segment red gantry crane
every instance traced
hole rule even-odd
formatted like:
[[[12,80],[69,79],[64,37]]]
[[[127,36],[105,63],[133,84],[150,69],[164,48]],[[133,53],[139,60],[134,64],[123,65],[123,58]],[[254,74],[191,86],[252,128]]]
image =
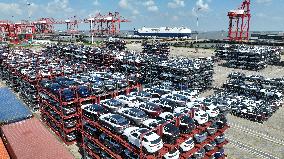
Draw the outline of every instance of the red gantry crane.
[[[110,36],[108,35],[114,36],[120,34],[120,24],[126,22],[130,22],[130,21],[122,17],[119,12],[110,13],[103,15],[99,13],[95,16],[88,19],[83,20],[78,18],[74,16],[65,20],[58,20],[49,17],[41,18],[33,22],[30,22],[26,20],[18,23],[14,23],[10,21],[4,20],[0,21],[0,40],[6,39],[12,43],[19,43],[23,39],[27,40],[32,38],[33,34],[50,34],[54,33],[55,29],[55,25],[66,25],[66,32],[71,34],[78,33],[80,23],[90,23],[90,31],[91,35],[103,35]]]
[[[248,41],[249,39],[250,17],[251,19],[250,8],[250,0],[244,0],[241,5],[237,10],[231,10],[228,12],[229,22],[229,26],[228,37],[230,41]]]
[[[35,30],[35,29],[34,25],[25,20],[24,20],[20,22],[15,23],[5,20],[4,21],[0,21],[0,32],[4,38],[12,43],[19,43],[20,40],[25,39],[25,40],[32,39],[33,34]],[[21,34],[21,38],[20,36]],[[1,40],[3,40],[2,38]]]
[[[120,33],[120,27],[121,23],[127,22],[131,22],[130,21],[120,16],[119,12],[115,12],[113,13],[109,12],[108,14],[104,15],[103,15],[99,13],[97,15],[86,20],[84,21],[90,23],[90,31],[92,34],[105,35],[116,35]]]

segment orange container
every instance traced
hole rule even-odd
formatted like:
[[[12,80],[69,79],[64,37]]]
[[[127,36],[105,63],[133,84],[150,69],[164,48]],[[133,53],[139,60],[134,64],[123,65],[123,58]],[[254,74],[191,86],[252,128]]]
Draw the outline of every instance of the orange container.
[[[10,159],[9,155],[5,147],[1,138],[0,136],[0,159]]]

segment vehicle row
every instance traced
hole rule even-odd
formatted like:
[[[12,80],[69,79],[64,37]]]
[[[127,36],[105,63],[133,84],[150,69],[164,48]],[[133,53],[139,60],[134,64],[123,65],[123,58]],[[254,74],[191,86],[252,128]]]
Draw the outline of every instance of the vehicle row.
[[[205,89],[210,86],[212,82],[213,66],[213,60],[210,58],[198,58],[194,59],[184,58],[185,57],[168,59],[155,54],[139,53],[133,51],[121,50],[112,50],[104,48],[94,48],[72,45],[52,45],[54,46],[49,46],[45,49],[48,51],[56,50],[56,52],[60,52],[60,57],[69,59],[73,61],[77,61],[81,63],[87,63],[87,66],[96,67],[105,67],[114,72],[119,72],[127,75],[132,74],[136,74],[136,77],[139,77],[140,83],[151,83],[154,81],[170,81],[178,85],[186,85],[190,88],[196,88]],[[167,46],[164,46],[164,44],[159,44],[160,47],[159,51],[167,51]],[[74,54],[77,55],[76,59],[80,60],[74,60]],[[150,46],[154,49],[156,46]],[[193,81],[191,82],[185,82],[187,81]]]
[[[231,80],[226,81],[223,86],[224,90],[215,94],[212,98],[218,103],[227,105],[230,109],[232,114],[238,116],[254,121],[261,122],[265,121],[275,113],[283,104],[283,89],[282,78],[268,79],[262,76],[257,75],[253,75],[247,76],[245,74],[237,72],[233,72],[228,76]]]
[[[268,65],[272,65],[279,64],[279,63],[281,59],[281,52],[280,48],[276,47],[264,46],[258,46],[236,45],[231,45],[225,44],[227,45],[220,46],[215,52],[215,56],[219,57],[219,58],[227,61],[223,64],[228,67],[229,67],[245,69],[254,70],[258,70],[263,69]]]

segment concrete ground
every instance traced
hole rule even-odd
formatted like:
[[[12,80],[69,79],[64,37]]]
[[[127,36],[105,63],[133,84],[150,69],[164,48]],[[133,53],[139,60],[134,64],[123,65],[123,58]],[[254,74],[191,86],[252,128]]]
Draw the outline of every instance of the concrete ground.
[[[4,82],[0,80],[0,87],[5,87],[5,86]]]

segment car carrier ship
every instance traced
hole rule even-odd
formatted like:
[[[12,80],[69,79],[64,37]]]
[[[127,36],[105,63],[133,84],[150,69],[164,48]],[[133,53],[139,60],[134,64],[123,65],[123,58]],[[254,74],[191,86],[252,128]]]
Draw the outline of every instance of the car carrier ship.
[[[182,37],[191,38],[192,30],[186,27],[166,27],[154,28],[150,28],[142,27],[141,29],[135,30],[134,31],[134,35],[142,36],[147,37],[145,36],[160,37],[169,37],[173,38],[178,37]]]

